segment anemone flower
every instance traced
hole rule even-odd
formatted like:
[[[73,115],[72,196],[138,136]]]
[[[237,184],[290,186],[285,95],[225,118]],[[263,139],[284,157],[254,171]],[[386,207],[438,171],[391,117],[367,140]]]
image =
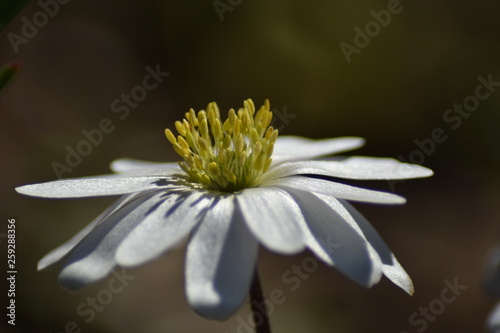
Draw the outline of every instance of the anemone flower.
[[[397,194],[350,186],[335,179],[394,180],[432,176],[432,171],[421,166],[403,163],[391,158],[357,157],[325,157],[361,147],[364,143],[363,138],[349,137],[316,140],[295,136],[278,137],[278,131],[271,126],[272,114],[268,100],[258,111],[249,98],[238,111],[231,109],[226,120],[222,122],[216,102],[208,104],[207,110],[186,112],[184,120],[175,122],[177,136],[167,129],[166,136],[182,159],[180,163],[158,163],[127,159],[115,160],[111,165],[114,174],[94,177],[61,180],[18,187],[16,191],[26,195],[49,198],[72,198],[122,195],[117,201],[71,239],[42,258],[38,264],[39,270],[62,262],[59,281],[64,288],[75,290],[106,277],[116,267],[134,267],[156,259],[188,237],[185,271],[185,290],[189,304],[200,316],[223,321],[233,314],[245,300],[255,271],[259,245],[279,254],[292,255],[308,249],[327,265],[336,268],[351,279],[364,286],[370,287],[379,281],[383,275],[411,295],[414,291],[410,278],[374,228],[348,201],[382,204],[403,204],[406,200]]]

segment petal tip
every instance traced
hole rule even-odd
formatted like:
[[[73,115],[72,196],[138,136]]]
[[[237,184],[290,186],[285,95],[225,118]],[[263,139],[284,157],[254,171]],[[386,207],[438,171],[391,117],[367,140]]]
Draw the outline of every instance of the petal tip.
[[[424,178],[425,177],[429,177],[434,175],[435,174],[433,170],[429,168],[425,168]]]
[[[20,194],[33,197],[50,198],[50,195],[44,194],[45,193],[39,191],[39,184],[28,184],[30,185],[26,185],[20,186],[15,188],[15,191],[19,194]]]
[[[204,288],[203,293],[197,295],[193,293],[187,292],[188,300],[193,310],[199,315],[207,319],[221,321],[223,321],[227,319],[238,309],[239,305],[232,304],[229,300],[223,300],[220,294],[216,292],[213,288]]]
[[[357,140],[359,142],[360,146],[362,146],[366,144],[366,139],[362,137],[353,137],[353,139]]]
[[[324,139],[327,140],[332,140],[341,139],[350,140],[351,142],[352,149],[357,149],[363,147],[366,143],[367,142],[365,138],[361,137],[353,136],[346,136],[348,137],[344,137],[329,139]]]
[[[109,166],[110,170],[115,173],[120,173],[128,171],[127,164],[128,164],[135,161],[129,158],[119,158],[114,160],[109,164]]]
[[[26,195],[30,195],[29,190],[29,186],[31,185],[22,185],[24,186],[19,186],[15,188],[15,191],[20,194]]]
[[[88,283],[76,277],[71,277],[65,276],[62,274],[59,275],[58,283],[62,288],[68,291],[73,292],[78,290],[86,286]]]
[[[414,178],[425,178],[430,177],[434,175],[434,171],[431,169],[424,166],[419,165],[415,164],[406,164],[413,169],[409,169],[412,171],[407,177],[407,179]]]
[[[142,258],[140,258],[136,256],[132,256],[127,252],[119,249],[121,248],[119,247],[115,254],[115,260],[118,265],[127,268],[134,268],[146,263],[154,259],[150,259],[146,261]]]
[[[50,266],[45,262],[44,258],[42,258],[42,259],[38,261],[37,266],[37,271],[41,271],[46,269],[46,268]]]
[[[416,173],[413,178],[423,178],[430,177],[434,175],[434,171],[432,169],[419,165],[415,165],[414,166],[419,168],[416,171],[415,169]]]
[[[395,203],[397,204],[402,204],[400,205],[405,204],[406,204],[407,200],[406,198],[402,197],[400,197],[400,201],[398,202]]]
[[[413,296],[415,292],[415,291],[413,283],[409,277],[408,278],[408,284],[403,285],[399,285],[399,287],[405,291],[409,296]]]
[[[78,265],[70,264],[62,269],[58,277],[58,282],[61,287],[71,292],[77,291],[90,284],[98,281],[104,278],[105,276],[96,277],[95,275],[87,271],[82,270]]]

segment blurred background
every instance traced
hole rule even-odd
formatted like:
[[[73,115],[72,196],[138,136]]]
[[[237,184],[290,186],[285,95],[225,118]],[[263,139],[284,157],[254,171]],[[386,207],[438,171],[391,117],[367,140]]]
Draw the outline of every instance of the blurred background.
[[[500,130],[500,44],[499,5],[490,1],[311,1],[93,1],[31,0],[0,32],[0,65],[17,59],[22,65],[19,73],[0,94],[1,199],[1,265],[5,273],[7,219],[16,218],[17,243],[16,326],[8,325],[4,314],[0,324],[1,332],[177,332],[248,333],[248,303],[226,323],[212,322],[197,316],[188,306],[183,291],[184,246],[145,266],[126,272],[134,278],[91,316],[78,314],[77,309],[89,309],[88,298],[104,297],[112,277],[72,294],[57,286],[57,270],[36,272],[36,263],[43,255],[69,238],[107,207],[114,199],[48,200],[16,195],[14,187],[29,183],[109,173],[108,162],[123,156],[156,161],[175,161],[176,155],[162,132],[191,107],[197,110],[216,100],[223,113],[250,97],[259,105],[269,97],[281,133],[318,138],[352,135],[367,138],[367,145],[352,154],[393,157],[428,166],[437,173],[433,178],[395,183],[369,182],[356,184],[403,194],[409,202],[400,208],[356,204],[378,230],[413,279],[416,291],[412,298],[386,280],[368,290],[321,264],[293,290],[283,277],[294,265],[302,265],[311,253],[285,257],[261,250],[259,263],[266,296],[275,288],[282,291],[286,300],[272,309],[271,318],[275,332],[355,333],[360,332],[484,332],[485,320],[496,301],[480,288],[485,255],[500,239],[500,176]],[[70,166],[66,160],[69,151],[83,148],[84,132],[98,128],[108,118],[107,133],[79,159],[74,156]],[[440,303],[442,291],[455,280],[467,287],[450,304]],[[157,87],[147,90],[141,88],[148,71],[160,71]],[[430,306],[435,307],[428,320],[418,312]],[[447,110],[465,102],[462,113]],[[8,289],[2,278],[2,295]],[[480,91],[482,100],[473,97]]]

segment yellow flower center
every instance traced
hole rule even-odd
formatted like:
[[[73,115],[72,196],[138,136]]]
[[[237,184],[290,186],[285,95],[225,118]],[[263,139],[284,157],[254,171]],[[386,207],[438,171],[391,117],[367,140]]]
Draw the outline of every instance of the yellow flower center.
[[[170,129],[165,130],[166,137],[172,144],[175,150],[184,160],[178,163],[182,169],[186,172],[192,182],[198,183],[210,189],[226,192],[231,192],[258,185],[261,175],[268,170],[272,161],[271,157],[278,132],[270,125],[273,115],[270,109],[270,104],[267,99],[262,107],[256,112],[254,104],[250,98],[243,102],[243,107],[237,111],[230,109],[226,120],[222,123],[218,107],[215,102],[209,103],[206,111],[202,110],[197,113],[192,109],[185,113],[185,117],[182,121],[176,121],[175,126],[178,133],[177,139]]]

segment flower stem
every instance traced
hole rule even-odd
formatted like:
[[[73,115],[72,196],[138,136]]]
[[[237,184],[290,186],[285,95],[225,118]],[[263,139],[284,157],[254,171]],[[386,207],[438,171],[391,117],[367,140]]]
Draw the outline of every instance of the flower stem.
[[[261,284],[257,266],[256,266],[250,290],[250,300],[251,310],[253,314],[253,318],[255,325],[255,329],[256,333],[271,333],[268,310],[264,299]]]

